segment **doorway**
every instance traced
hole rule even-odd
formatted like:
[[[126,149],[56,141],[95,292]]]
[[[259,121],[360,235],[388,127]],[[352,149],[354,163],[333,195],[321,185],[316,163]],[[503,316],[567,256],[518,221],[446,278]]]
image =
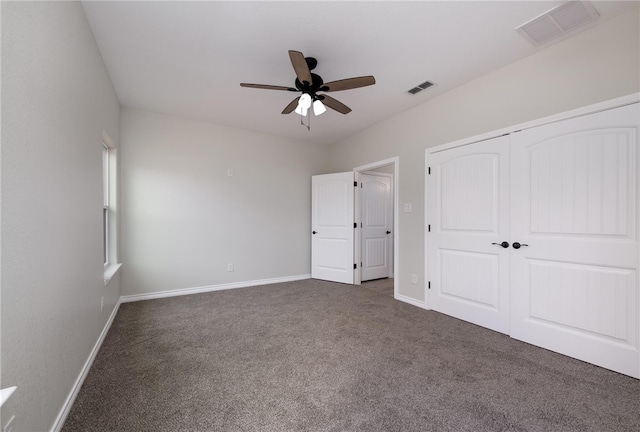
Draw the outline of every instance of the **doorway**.
[[[392,197],[393,175],[385,172],[369,171],[360,174],[360,195],[361,219],[359,224],[361,231],[361,257],[360,270],[362,282],[391,277],[393,273],[393,204]]]
[[[384,227],[385,240],[390,250],[384,249],[388,263],[386,270],[381,276],[380,283],[384,280],[393,284],[393,298],[398,296],[398,277],[399,272],[398,243],[398,191],[399,158],[395,157],[355,168],[352,171],[312,176],[311,235],[311,278],[361,286],[363,263],[361,225],[364,226],[362,211],[362,175],[389,179],[388,195],[391,195],[391,205],[387,204],[387,209],[392,206],[391,215],[385,218],[392,221]]]
[[[398,200],[398,172],[399,158],[395,157],[354,168],[355,180],[361,186],[356,188],[355,201],[355,221],[360,229],[355,230],[354,253],[356,261],[359,265],[354,278],[354,284],[359,285],[366,281],[370,284],[381,285],[392,281],[394,298],[398,291]]]

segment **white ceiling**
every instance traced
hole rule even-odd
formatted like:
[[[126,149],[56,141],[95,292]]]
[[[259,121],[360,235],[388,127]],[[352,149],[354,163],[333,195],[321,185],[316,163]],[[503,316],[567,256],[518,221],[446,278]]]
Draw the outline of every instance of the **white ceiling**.
[[[122,105],[317,143],[335,142],[473,79],[546,47],[534,47],[513,29],[563,2],[559,1],[475,1],[463,2],[443,1],[273,2],[269,1],[161,2],[84,1],[84,8],[120,101]],[[311,117],[311,131],[300,125],[300,118],[297,114],[281,115],[281,111],[296,95],[290,92],[241,88],[239,82],[293,86],[295,77],[287,52],[292,48],[318,60],[317,72],[325,82],[362,75],[374,75],[377,83],[373,86],[330,94],[354,110],[346,116],[331,110],[319,117]],[[638,5],[638,2],[594,1],[594,5],[601,17],[592,26]],[[414,96],[406,91],[428,79],[437,85]]]

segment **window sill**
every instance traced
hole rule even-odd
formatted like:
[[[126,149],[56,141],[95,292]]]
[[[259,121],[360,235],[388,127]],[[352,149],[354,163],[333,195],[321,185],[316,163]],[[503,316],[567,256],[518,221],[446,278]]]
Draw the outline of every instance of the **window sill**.
[[[104,285],[106,286],[114,275],[116,274],[121,267],[123,263],[118,263],[116,264],[112,264],[105,267],[104,274]]]

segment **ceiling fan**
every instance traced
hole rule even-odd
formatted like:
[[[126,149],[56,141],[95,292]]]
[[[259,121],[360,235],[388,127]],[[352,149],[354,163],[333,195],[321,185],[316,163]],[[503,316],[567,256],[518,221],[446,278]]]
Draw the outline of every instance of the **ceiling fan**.
[[[312,57],[305,57],[300,51],[288,50],[289,55],[292,65],[297,77],[293,87],[244,83],[239,84],[243,87],[274,90],[281,90],[295,92],[302,92],[302,95],[295,98],[283,109],[282,114],[288,114],[294,111],[302,116],[306,116],[311,106],[313,105],[314,114],[319,115],[326,111],[325,105],[342,114],[348,114],[352,109],[330,96],[317,92],[332,92],[363,87],[375,84],[375,78],[371,76],[364,76],[345,79],[325,83],[320,76],[311,72],[317,65],[317,60]]]

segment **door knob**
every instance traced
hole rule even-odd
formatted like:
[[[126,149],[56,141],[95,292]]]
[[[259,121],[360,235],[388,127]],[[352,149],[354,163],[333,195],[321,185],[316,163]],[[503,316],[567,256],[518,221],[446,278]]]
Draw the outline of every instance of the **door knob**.
[[[509,243],[505,241],[501,242],[503,243],[492,243],[492,245],[498,245],[504,248],[508,248],[509,247]],[[515,248],[515,243],[514,246]]]
[[[513,246],[514,249],[519,249],[521,247],[527,247],[530,245],[526,244],[522,244],[518,242],[514,242],[512,246]]]
[[[390,234],[391,232],[390,231],[386,231],[386,234]]]
[[[312,234],[316,235],[314,234],[318,233],[316,231],[312,231]]]

